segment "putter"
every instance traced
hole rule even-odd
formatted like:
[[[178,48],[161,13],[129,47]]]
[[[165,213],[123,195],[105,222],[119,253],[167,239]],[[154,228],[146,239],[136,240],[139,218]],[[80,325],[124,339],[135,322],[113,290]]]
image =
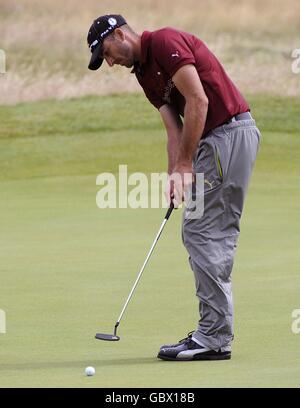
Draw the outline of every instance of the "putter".
[[[95,337],[95,338],[99,340],[112,341],[118,341],[121,339],[120,338],[117,334],[117,329],[130,300],[135,290],[144,270],[149,259],[158,241],[166,223],[168,220],[174,208],[174,205],[172,201],[159,230],[156,236],[148,254],[135,282],[119,317],[115,325],[114,330],[114,334],[107,334],[97,333]]]

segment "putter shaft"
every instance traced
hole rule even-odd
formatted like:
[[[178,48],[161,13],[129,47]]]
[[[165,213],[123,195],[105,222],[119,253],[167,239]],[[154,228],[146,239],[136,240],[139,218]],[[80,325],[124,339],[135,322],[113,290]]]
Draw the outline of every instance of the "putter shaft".
[[[130,300],[136,288],[144,270],[153,251],[158,241],[165,226],[165,225],[169,218],[174,208],[174,206],[172,202],[162,223],[158,232],[150,249],[142,267],[139,273],[131,291],[128,297],[119,317],[116,323],[115,328],[114,334],[116,335],[117,327],[118,327],[121,320]]]

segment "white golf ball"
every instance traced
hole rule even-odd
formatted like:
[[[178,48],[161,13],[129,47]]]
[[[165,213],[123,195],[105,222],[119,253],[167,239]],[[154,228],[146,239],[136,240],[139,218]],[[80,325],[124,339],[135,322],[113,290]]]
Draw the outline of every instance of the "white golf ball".
[[[95,373],[95,368],[90,366],[88,367],[86,367],[85,372],[86,376],[93,376]]]

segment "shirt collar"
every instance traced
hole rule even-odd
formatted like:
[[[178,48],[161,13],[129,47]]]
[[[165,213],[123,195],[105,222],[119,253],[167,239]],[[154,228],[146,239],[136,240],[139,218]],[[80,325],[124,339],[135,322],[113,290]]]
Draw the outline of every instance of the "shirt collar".
[[[152,33],[148,31],[144,31],[142,34],[141,39],[141,60],[138,62],[136,62],[134,67],[132,71],[130,72],[135,73],[141,68],[141,66],[147,62],[149,48],[151,43],[151,35]]]
[[[148,31],[144,31],[142,34],[141,39],[141,65],[147,62],[148,52],[150,46],[151,40],[151,35],[152,33]]]

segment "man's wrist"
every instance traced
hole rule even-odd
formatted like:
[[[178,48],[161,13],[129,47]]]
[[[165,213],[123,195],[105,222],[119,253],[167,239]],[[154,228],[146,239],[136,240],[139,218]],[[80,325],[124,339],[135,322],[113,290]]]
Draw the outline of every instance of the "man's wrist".
[[[177,168],[188,167],[186,168],[192,167],[192,160],[188,159],[184,158],[186,159],[179,158],[176,162],[175,167],[174,165],[175,170]]]

